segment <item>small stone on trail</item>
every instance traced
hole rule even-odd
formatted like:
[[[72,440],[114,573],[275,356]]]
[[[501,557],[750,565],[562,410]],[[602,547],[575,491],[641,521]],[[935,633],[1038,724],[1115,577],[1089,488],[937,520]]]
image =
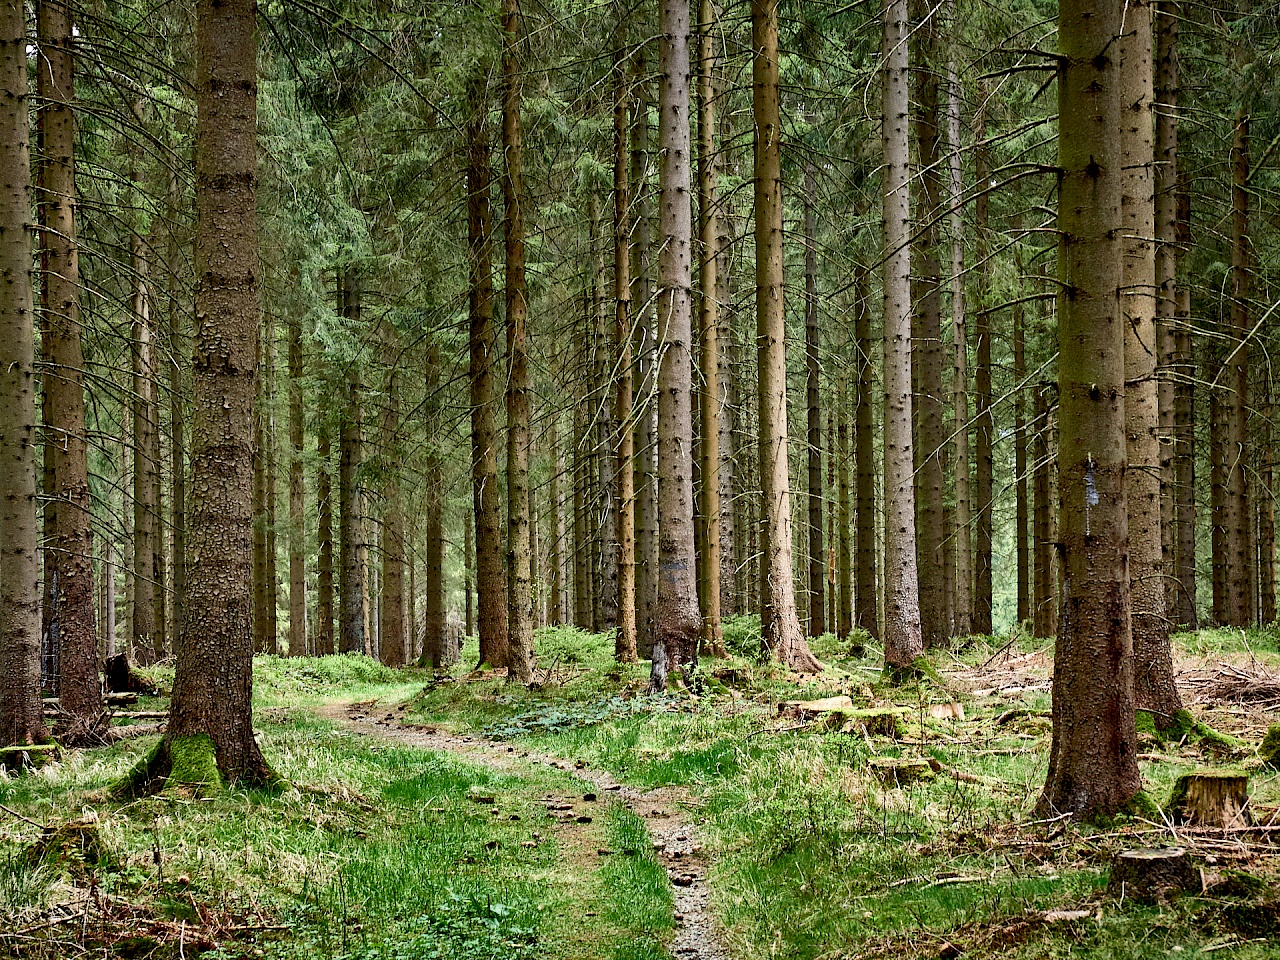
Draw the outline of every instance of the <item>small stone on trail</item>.
[[[690,874],[683,874],[676,876],[672,876],[671,881],[675,886],[686,887],[691,886],[696,878]]]
[[[514,747],[509,746],[507,749],[508,754],[509,753],[513,753],[514,751]]]
[[[612,791],[617,791],[621,790],[621,784],[613,784],[606,786],[605,790]]]
[[[580,824],[588,824],[592,822],[592,817],[584,815],[576,818],[576,822]]]
[[[597,849],[597,856],[608,856],[612,855],[616,852],[608,848],[601,848]]]
[[[575,769],[585,769],[586,765],[585,761],[579,760],[575,764]]]
[[[585,793],[582,799],[587,802],[592,802],[597,800],[597,795],[594,793]]]

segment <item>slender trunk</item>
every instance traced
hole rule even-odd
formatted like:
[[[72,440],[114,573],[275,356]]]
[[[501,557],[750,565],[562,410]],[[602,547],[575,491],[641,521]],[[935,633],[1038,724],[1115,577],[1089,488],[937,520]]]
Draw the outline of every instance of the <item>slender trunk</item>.
[[[768,594],[764,618],[764,641],[772,656],[788,667],[804,672],[817,672],[823,668],[809,650],[796,610],[792,561],[792,520],[789,476],[785,334],[780,95],[778,81],[778,0],[751,0],[753,55],[752,61],[755,164],[756,336],[758,363],[758,453],[762,492],[763,579]]]
[[[529,525],[530,389],[528,369],[527,295],[525,278],[524,189],[522,166],[521,87],[519,76],[518,48],[520,44],[519,0],[503,0],[501,14],[503,33],[502,77],[502,140],[505,165],[502,187],[504,204],[505,294],[508,375],[506,397],[507,426],[508,562],[508,681],[526,684],[532,680],[534,664]]]
[[[474,593],[474,556],[473,523],[472,515],[469,511],[463,519],[464,535],[464,637],[474,636],[475,624]]]
[[[157,530],[155,493],[158,488],[158,464],[154,456],[158,441],[155,398],[155,358],[154,329],[148,285],[148,261],[144,238],[135,231],[131,237],[131,265],[134,276],[132,360],[133,476],[133,591],[131,617],[133,653],[141,662],[149,663],[159,658],[155,647],[157,631],[154,614],[156,579]]]
[[[176,226],[183,200],[181,180],[175,170],[170,175],[168,198],[167,258],[167,279],[169,286],[169,305],[167,319],[167,333],[170,355],[173,359],[169,366],[170,461],[171,465],[169,514],[172,539],[171,550],[172,560],[170,578],[172,636],[176,639],[177,629],[185,614],[186,572],[185,562],[186,522],[186,441],[185,434],[186,364],[189,348],[186,338],[184,300],[178,272],[182,257],[181,243]]]
[[[883,427],[885,522],[884,591],[885,623],[884,638],[886,670],[901,672],[910,669],[923,650],[916,558],[915,502],[912,427],[910,279],[911,270],[909,165],[908,15],[907,0],[884,0],[884,69],[882,122],[883,178],[882,185],[885,256],[883,268],[884,320],[884,423]]]
[[[289,527],[288,531],[290,624],[289,629],[289,656],[301,656],[307,652],[305,533],[304,434],[302,380],[303,374],[301,324],[297,311],[289,310],[287,317],[288,406],[290,454],[289,465]]]
[[[1016,593],[1017,622],[1022,625],[1031,619],[1030,501],[1028,480],[1026,406],[1024,383],[1026,376],[1024,311],[1022,303],[1015,301],[1012,311],[1015,396],[1014,401],[1014,458],[1015,492]],[[1020,251],[1016,257],[1016,275],[1023,276]]]
[[[1175,578],[1178,584],[1179,603],[1176,608],[1176,623],[1189,629],[1198,629],[1199,623],[1196,601],[1197,551],[1196,541],[1195,452],[1195,398],[1196,368],[1192,343],[1190,308],[1190,289],[1178,289],[1175,322],[1178,326],[1175,349],[1180,375],[1175,391],[1174,412],[1176,455],[1174,466],[1176,549]]]
[[[857,626],[867,631],[872,638],[879,638],[878,615],[875,479],[875,461],[873,429],[875,384],[871,342],[870,274],[866,267],[859,264],[854,267],[856,392],[854,415],[853,455],[856,472],[856,532],[854,545],[856,565],[854,608]]]
[[[662,0],[660,7],[659,218],[661,240],[658,267],[658,339],[662,346],[656,378],[658,414],[658,576],[650,687],[654,692],[665,689],[668,673],[695,664],[702,624],[698,603],[694,549],[693,480],[689,455],[692,448],[692,224],[690,206],[690,0]]]
[[[954,633],[963,638],[972,632],[972,572],[970,464],[967,351],[968,347],[964,275],[965,271],[962,205],[964,188],[962,163],[961,90],[953,52],[948,64],[948,157],[950,190],[951,276],[953,361],[955,542],[956,563],[955,572]]]
[[[63,743],[85,742],[96,729],[103,707],[98,675],[90,502],[79,301],[79,263],[75,216],[76,192],[74,162],[74,73],[72,23],[67,0],[43,0],[36,6],[40,64],[37,74],[40,138],[38,215],[40,224],[42,340],[48,372],[42,377],[51,435],[47,451],[52,467],[52,483],[47,492],[56,520],[46,551],[46,580],[56,586],[58,658],[58,695],[63,718],[58,736]]]
[[[265,402],[263,396],[264,378],[260,375],[257,381],[253,426],[252,491],[253,536],[252,545],[253,592],[252,607],[254,653],[260,654],[269,652],[269,635],[266,619],[267,595],[267,548],[266,483]],[[259,338],[255,363],[258,370],[262,369],[262,344]]]
[[[428,482],[426,536],[426,601],[423,634],[422,662],[436,670],[455,663],[458,652],[450,643],[447,629],[445,599],[446,594],[444,573],[445,543],[443,519],[444,499],[441,493],[444,487],[443,465],[440,456],[432,456],[427,463]]]
[[[388,325],[386,330],[387,350],[386,365],[388,369],[381,438],[383,519],[382,530],[381,605],[379,623],[379,659],[386,665],[398,667],[408,662],[410,638],[406,630],[404,585],[405,565],[405,513],[399,472],[401,419],[399,393],[399,381],[394,330]],[[428,479],[428,489],[439,489],[439,476]],[[433,392],[429,382],[428,394]]]
[[[1054,533],[1053,529],[1052,476],[1053,461],[1050,452],[1050,404],[1053,388],[1051,384],[1042,383],[1037,386],[1034,397],[1035,403],[1034,438],[1032,451],[1034,484],[1034,600],[1032,608],[1032,632],[1035,637],[1050,639],[1056,637],[1058,624],[1058,599],[1053,567]]]
[[[1259,592],[1259,622],[1265,626],[1276,621],[1276,562],[1272,438],[1272,422],[1273,410],[1270,392],[1270,374],[1265,372],[1260,381],[1260,395],[1257,407],[1256,441],[1259,452],[1257,510],[1257,528]]]
[[[508,647],[505,576],[502,555],[502,530],[498,468],[497,397],[495,375],[499,358],[494,319],[494,299],[492,271],[491,180],[487,118],[490,97],[485,72],[477,69],[471,88],[472,112],[468,115],[467,140],[468,243],[469,259],[469,360],[473,505],[476,547],[477,626],[479,641],[479,664],[501,669],[507,665]]]
[[[1058,223],[1061,290],[1058,325],[1060,400],[1060,485],[1061,547],[1065,571],[1063,618],[1054,658],[1052,747],[1046,784],[1037,806],[1037,816],[1110,817],[1127,806],[1140,789],[1135,733],[1127,555],[1129,541],[1125,486],[1124,318],[1118,294],[1123,280],[1120,223],[1122,176],[1115,134],[1121,117],[1121,75],[1116,63],[1107,54],[1119,33],[1120,6],[1107,0],[1078,0],[1060,9],[1059,164],[1062,169]]]
[[[618,630],[615,645],[615,657],[619,662],[628,663],[636,661],[636,600],[634,454],[632,379],[631,320],[632,289],[628,240],[631,228],[631,199],[629,178],[628,125],[629,83],[620,51],[615,60],[614,145],[614,295],[615,306],[614,349],[617,377],[614,406],[618,524],[617,529],[617,568]],[[553,442],[553,480],[551,494],[553,551],[559,549],[558,508],[555,481],[557,445]],[[553,562],[553,580],[558,591],[558,556]]]
[[[733,303],[731,281],[733,261],[731,254],[728,217],[722,213],[717,218],[717,247],[718,263],[716,275],[717,319],[717,376],[718,392],[717,417],[719,461],[717,465],[720,540],[719,552],[720,583],[719,590],[721,615],[739,613],[736,588],[736,569],[742,560],[736,549],[738,520],[734,487],[736,471],[735,446],[736,401],[731,364]],[[721,150],[727,139],[724,119],[722,113]]]
[[[361,493],[357,484],[357,473],[363,461],[363,418],[358,367],[353,363],[349,368],[341,414],[339,444],[339,543],[341,559],[339,569],[339,628],[342,653],[366,653],[370,642],[366,619],[366,571],[364,544],[365,535]],[[360,323],[361,303],[360,281],[355,266],[347,266],[340,271],[339,281],[342,298],[341,314],[355,330]]]
[[[994,476],[992,390],[992,328],[988,299],[989,207],[987,190],[980,190],[975,199],[976,261],[977,265],[974,329],[975,353],[974,389],[975,417],[975,507],[976,511],[972,607],[972,631],[986,636],[992,633]],[[975,179],[980,185],[991,181],[989,151],[984,142],[986,137],[985,106],[987,91],[985,84],[980,84],[975,119]]]
[[[40,634],[36,462],[36,418],[33,315],[32,240],[28,227],[31,215],[27,78],[28,66],[25,5],[9,3],[0,12],[0,88],[6,92],[0,103],[0,275],[4,280],[4,295],[0,299],[0,451],[0,527],[5,533],[0,542],[0,746],[23,745],[46,742],[50,736],[43,722],[40,680]]]
[[[855,374],[852,378],[847,367],[840,374],[840,392],[837,410],[836,443],[834,457],[836,463],[838,507],[838,558],[837,591],[838,597],[836,634],[842,639],[850,637],[854,622],[853,551],[856,542],[852,525],[853,518],[849,472],[850,444],[849,418],[850,412],[849,396],[851,389],[856,389],[856,370],[862,365],[855,348],[854,362]]]
[[[278,622],[277,519],[276,514],[278,489],[275,417],[275,331],[274,316],[268,312],[264,317],[264,361],[260,376],[264,386],[264,429],[265,489],[264,510],[266,558],[265,652],[278,654],[280,650]],[[157,577],[157,585],[161,585],[161,578]]]
[[[314,653],[318,656],[335,654],[334,618],[333,533],[332,510],[332,454],[329,419],[321,409],[318,416],[317,441],[317,492],[317,618]]]
[[[593,449],[594,475],[598,478],[595,501],[598,507],[598,519],[594,526],[597,544],[592,554],[598,558],[597,592],[600,609],[598,631],[607,633],[616,630],[618,615],[618,490],[616,473],[617,459],[615,436],[616,383],[610,383],[615,374],[613,364],[615,355],[616,299],[606,296],[608,284],[603,230],[598,192],[593,187],[588,201],[593,269],[591,316],[593,327],[593,416],[594,428]],[[614,299],[614,323],[609,322],[609,300]]]
[[[805,329],[806,363],[807,463],[808,539],[809,636],[820,636],[828,631],[824,616],[824,584],[826,564],[822,524],[822,508],[823,498],[821,453],[822,445],[820,390],[820,354],[818,314],[816,185],[813,162],[809,160],[805,167]]]

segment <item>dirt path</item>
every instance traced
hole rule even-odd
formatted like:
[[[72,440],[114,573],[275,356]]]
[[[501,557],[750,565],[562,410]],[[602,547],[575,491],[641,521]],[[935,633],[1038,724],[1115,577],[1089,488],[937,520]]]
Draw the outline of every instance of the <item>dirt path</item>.
[[[666,788],[645,792],[618,782],[610,773],[589,769],[555,756],[519,749],[510,744],[475,736],[451,734],[431,727],[404,727],[394,715],[369,704],[332,704],[321,710],[322,715],[359,734],[378,737],[411,746],[463,755],[477,762],[504,771],[517,771],[528,764],[539,764],[569,772],[594,787],[600,795],[613,795],[646,822],[656,852],[666,867],[673,883],[675,935],[669,949],[676,960],[729,960],[721,932],[710,911],[710,898],[706,878],[706,863],[694,823],[688,819],[677,792]]]

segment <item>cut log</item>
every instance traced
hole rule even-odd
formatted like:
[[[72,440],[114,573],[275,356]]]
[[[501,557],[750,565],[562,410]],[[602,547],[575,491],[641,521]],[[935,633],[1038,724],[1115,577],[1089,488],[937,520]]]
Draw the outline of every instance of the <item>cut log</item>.
[[[104,677],[107,690],[112,693],[127,693],[155,695],[157,690],[153,682],[128,658],[127,654],[122,653],[108,659],[105,664]]]
[[[877,779],[889,786],[901,786],[918,780],[930,778],[935,774],[928,760],[886,757],[874,757],[869,759],[868,766]]]
[[[10,770],[17,770],[39,766],[48,761],[57,759],[60,755],[59,745],[55,743],[0,747],[0,767]]]
[[[1201,888],[1200,875],[1185,847],[1124,850],[1113,859],[1107,891],[1110,896],[1132,899],[1148,903],[1165,902],[1172,897],[1187,892],[1199,892]]]
[[[1180,776],[1174,786],[1168,811],[1176,823],[1207,827],[1232,828],[1246,827],[1252,825],[1248,810],[1248,776],[1238,771],[1199,770]]]
[[[844,695],[808,701],[789,701],[779,704],[779,712],[785,714],[792,715],[802,719],[813,719],[823,714],[853,708],[853,702],[850,697]]]

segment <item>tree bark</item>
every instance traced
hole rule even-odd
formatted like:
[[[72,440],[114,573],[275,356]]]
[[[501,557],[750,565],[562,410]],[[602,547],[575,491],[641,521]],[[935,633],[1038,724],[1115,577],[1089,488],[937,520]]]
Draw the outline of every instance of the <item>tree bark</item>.
[[[971,507],[967,338],[965,291],[964,229],[962,211],[964,188],[962,162],[961,89],[953,52],[948,64],[947,103],[950,200],[952,329],[953,361],[955,541],[956,564],[953,632],[961,638],[972,633],[972,580]]]
[[[334,615],[333,604],[334,596],[332,498],[332,455],[329,418],[322,409],[318,412],[317,445],[317,538],[318,542],[317,561],[317,619],[313,653],[318,656],[335,654]]]
[[[301,324],[298,312],[291,309],[287,315],[288,408],[290,453],[289,468],[289,601],[290,607],[289,656],[303,656],[307,651],[306,540],[304,456],[304,431],[302,382],[303,372]]]
[[[339,543],[341,560],[339,570],[339,627],[342,653],[369,653],[370,639],[367,625],[365,533],[361,491],[358,486],[357,473],[363,461],[363,419],[360,377],[357,364],[349,365],[340,422],[339,451]],[[361,305],[360,282],[356,267],[349,265],[340,270],[339,282],[342,298],[342,315],[355,330],[360,323]]]
[[[507,426],[508,646],[508,681],[527,685],[532,679],[534,665],[529,514],[530,401],[528,365],[527,294],[525,277],[524,188],[522,165],[521,90],[519,71],[520,20],[518,0],[503,0],[501,12],[503,35],[502,78],[502,140],[505,163],[502,187],[504,204],[505,296],[508,374],[506,398]]]
[[[134,276],[132,358],[133,477],[133,588],[130,620],[134,655],[141,663],[151,663],[164,653],[156,650],[157,626],[155,619],[156,561],[158,544],[156,518],[158,479],[158,429],[155,399],[155,334],[148,283],[148,258],[143,237],[135,230],[130,237],[131,267]],[[137,182],[141,176],[135,171],[132,178]]]
[[[1120,5],[1110,0],[1073,0],[1062,5],[1059,16],[1059,163],[1062,173],[1058,222],[1061,293],[1059,305],[1060,461],[1061,546],[1065,576],[1063,614],[1054,662],[1052,747],[1046,784],[1037,806],[1037,816],[1108,817],[1127,807],[1140,788],[1134,715],[1125,482],[1124,317],[1120,299],[1123,251],[1119,231],[1123,176],[1117,133],[1121,116],[1121,75],[1110,55],[1120,28]]]
[[[854,416],[854,462],[856,470],[856,534],[855,539],[856,567],[854,609],[857,625],[874,638],[880,638],[878,611],[874,436],[873,432],[875,383],[871,343],[870,273],[865,266],[859,264],[854,267],[855,317],[855,354],[857,366],[857,380]]]
[[[0,451],[0,528],[6,533],[0,541],[0,746],[22,746],[47,742],[50,736],[43,722],[40,680],[40,605],[36,484],[36,404],[35,399],[32,253],[29,145],[27,36],[24,5],[9,3],[0,10],[0,89],[6,93],[0,100],[0,268]]]
[[[615,58],[614,143],[614,286],[615,317],[613,353],[616,358],[617,381],[614,402],[617,522],[617,568],[618,628],[615,643],[615,658],[622,663],[636,662],[636,600],[634,455],[631,326],[632,287],[630,269],[631,196],[629,178],[628,129],[629,82],[620,50]],[[553,479],[551,510],[554,519],[559,516]],[[553,550],[558,550],[558,532],[553,518]],[[558,467],[554,460],[555,445],[553,443],[553,477]],[[552,578],[558,585],[558,565]]]
[[[993,540],[994,475],[992,390],[992,334],[986,270],[978,270],[976,279],[977,291],[974,320],[975,360],[974,380],[976,481],[975,486],[976,508],[972,628],[974,633],[984,635],[992,634],[993,572],[992,544]],[[979,84],[978,107],[975,114],[975,181],[981,184],[991,181],[989,151],[986,145],[985,101],[987,96],[986,84]],[[980,190],[975,198],[976,263],[986,264],[989,250],[989,197],[986,190]]]
[[[843,639],[851,636],[854,620],[853,550],[856,540],[852,526],[853,518],[849,472],[850,444],[849,420],[851,411],[849,402],[851,389],[857,390],[856,372],[862,366],[855,342],[854,362],[855,374],[851,377],[847,367],[841,372],[837,416],[835,456],[837,479],[836,485],[838,500],[838,523],[837,592],[838,596],[836,628],[837,636]]]
[[[738,506],[734,493],[737,468],[735,439],[737,411],[731,361],[733,350],[732,318],[733,288],[731,284],[733,261],[730,244],[729,218],[724,210],[717,218],[717,245],[719,261],[716,278],[717,298],[719,302],[717,344],[719,398],[717,415],[719,460],[718,466],[720,547],[720,602],[721,616],[739,613],[739,595],[736,589],[736,569],[742,561],[737,549]],[[721,118],[721,151],[730,138],[723,112]],[[723,169],[723,158],[718,165]]]
[[[384,361],[388,370],[384,402],[381,444],[383,490],[381,605],[379,613],[379,660],[388,666],[399,667],[407,663],[411,636],[406,629],[404,580],[405,570],[405,514],[399,466],[401,422],[398,361],[395,332],[388,322],[383,329],[387,356]],[[430,490],[439,489],[440,479],[437,475],[427,481]],[[435,377],[427,376],[428,395],[433,392],[431,382]]]
[[[467,163],[469,280],[469,360],[473,503],[476,549],[477,628],[479,640],[479,664],[501,669],[507,665],[508,643],[505,576],[502,555],[502,528],[497,456],[498,440],[496,421],[497,396],[494,378],[499,356],[494,321],[494,299],[492,271],[491,180],[487,118],[490,97],[484,70],[477,70],[471,86],[472,111],[467,118]]]
[[[275,417],[275,316],[269,312],[264,315],[264,362],[259,374],[263,387],[264,408],[263,413],[265,474],[264,478],[265,569],[266,573],[265,594],[265,637],[264,652],[276,654],[280,652],[278,621],[277,520],[277,499],[278,489]],[[163,596],[163,578],[157,574],[157,599]],[[158,613],[156,619],[158,628],[163,621]],[[163,557],[162,551],[157,550],[157,561]]]
[[[92,538],[79,300],[79,253],[75,221],[74,74],[72,23],[67,0],[42,0],[36,5],[40,69],[36,70],[39,101],[40,154],[38,211],[41,235],[43,342],[47,371],[42,380],[51,436],[47,443],[53,482],[47,492],[56,521],[46,548],[46,579],[56,586],[58,645],[58,692],[60,709],[65,718],[58,735],[64,743],[88,742],[103,711],[98,669]]]
[[[253,0],[200,0],[197,5],[196,262],[196,325],[193,389],[196,416],[192,433],[187,613],[180,627],[170,721],[151,774],[179,780],[200,776],[200,761],[191,756],[211,748],[222,780],[262,783],[272,776],[254,740],[252,722],[252,642],[250,628],[251,439],[255,385],[254,350],[258,323],[256,207],[256,77],[255,6]]]
[[[690,149],[690,0],[662,0],[660,8],[659,185],[658,340],[662,345],[656,378],[658,413],[658,575],[650,689],[656,692],[664,690],[670,672],[696,663],[698,642],[702,627],[697,595],[691,452],[692,448],[692,248]]]
[[[1012,310],[1015,396],[1014,401],[1014,423],[1015,523],[1017,620],[1019,624],[1027,623],[1032,617],[1030,535],[1030,493],[1028,480],[1026,406],[1024,384],[1026,376],[1024,308],[1022,303],[1015,301]],[[1015,272],[1020,278],[1023,274],[1020,250],[1016,256]]]
[[[751,0],[753,55],[752,59],[755,166],[756,331],[758,366],[759,463],[762,497],[763,582],[768,593],[764,614],[764,641],[772,657],[788,667],[803,672],[819,672],[823,667],[809,650],[796,609],[792,563],[792,521],[789,480],[785,333],[780,94],[778,83],[778,0]]]
[[[817,278],[817,239],[816,184],[813,160],[808,160],[805,166],[805,326],[806,370],[808,540],[808,579],[809,603],[808,636],[819,636],[827,632],[824,610],[826,561],[822,524],[822,507],[824,496],[822,484],[822,415],[820,391],[820,357]]]
[[[884,76],[882,123],[883,175],[882,190],[885,254],[883,268],[884,320],[884,424],[883,428],[885,521],[884,592],[885,619],[884,638],[886,670],[900,673],[910,669],[923,650],[916,559],[915,501],[912,426],[910,277],[911,273],[909,163],[908,7],[907,0],[884,0]]]
[[[1033,462],[1034,512],[1033,526],[1034,534],[1034,601],[1032,607],[1032,632],[1036,638],[1053,638],[1058,634],[1058,611],[1057,580],[1053,573],[1053,555],[1055,539],[1053,527],[1052,478],[1053,461],[1049,441],[1052,429],[1050,415],[1052,385],[1042,382],[1035,390],[1035,411],[1032,458]]]

